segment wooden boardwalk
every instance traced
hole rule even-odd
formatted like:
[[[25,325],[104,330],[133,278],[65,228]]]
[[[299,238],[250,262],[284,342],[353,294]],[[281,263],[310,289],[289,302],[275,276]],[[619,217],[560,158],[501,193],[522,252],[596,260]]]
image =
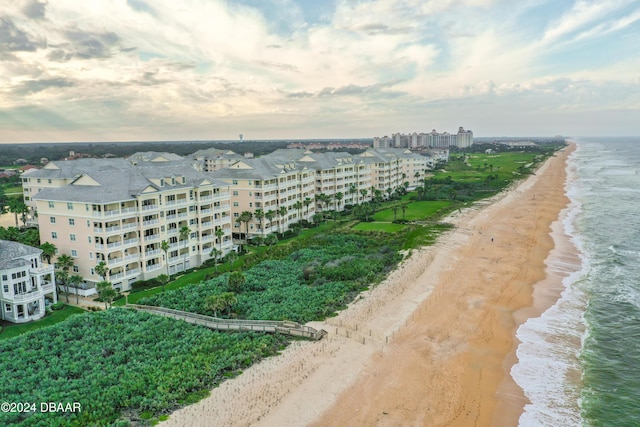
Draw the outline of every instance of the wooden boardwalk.
[[[126,307],[167,317],[183,320],[190,323],[207,327],[211,329],[231,331],[253,331],[271,333],[278,333],[318,340],[322,339],[327,333],[323,330],[319,331],[315,329],[295,322],[282,321],[247,320],[223,319],[161,307],[132,304],[127,304]]]

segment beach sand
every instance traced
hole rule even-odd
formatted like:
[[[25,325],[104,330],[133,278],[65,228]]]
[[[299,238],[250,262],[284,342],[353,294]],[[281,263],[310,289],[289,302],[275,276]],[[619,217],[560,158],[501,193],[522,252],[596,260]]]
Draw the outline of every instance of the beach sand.
[[[337,317],[309,325],[327,330],[328,337],[318,342],[295,342],[277,357],[270,358],[246,370],[243,374],[213,390],[210,397],[173,413],[161,426],[374,426],[514,426],[527,400],[508,374],[515,359],[515,331],[519,324],[550,306],[559,293],[561,276],[547,278],[545,262],[555,242],[563,241],[562,230],[556,230],[552,240],[551,227],[569,201],[564,193],[566,158],[572,148],[566,148],[547,161],[537,172],[512,189],[446,218],[457,227],[440,238],[435,246],[415,251],[381,284],[363,294]]]

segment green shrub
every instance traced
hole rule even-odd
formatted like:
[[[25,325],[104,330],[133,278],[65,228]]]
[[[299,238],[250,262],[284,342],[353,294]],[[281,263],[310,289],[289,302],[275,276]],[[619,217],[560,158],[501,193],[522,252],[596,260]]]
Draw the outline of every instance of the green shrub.
[[[55,311],[63,309],[65,304],[62,302],[60,301],[56,303],[51,305],[50,308]]]

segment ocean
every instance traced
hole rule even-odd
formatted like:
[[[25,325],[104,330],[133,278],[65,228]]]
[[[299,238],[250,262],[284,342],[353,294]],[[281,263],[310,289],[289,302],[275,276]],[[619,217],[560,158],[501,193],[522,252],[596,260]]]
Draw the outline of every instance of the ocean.
[[[547,261],[547,269],[565,272],[561,296],[554,305],[538,317],[529,319],[517,329],[517,337],[521,342],[517,350],[518,361],[510,372],[529,400],[519,422],[521,427],[594,426],[640,426],[640,137],[634,138],[576,138],[577,148],[569,158],[566,192],[571,202],[561,217],[561,225],[578,252],[580,262],[565,266],[561,256],[551,255]]]

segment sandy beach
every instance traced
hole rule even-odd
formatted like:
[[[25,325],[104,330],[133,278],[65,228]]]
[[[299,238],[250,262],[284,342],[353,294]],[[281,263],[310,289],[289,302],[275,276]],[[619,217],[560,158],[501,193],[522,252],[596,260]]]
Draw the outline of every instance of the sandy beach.
[[[210,397],[174,413],[161,426],[345,426],[492,426],[515,426],[526,400],[519,387],[509,379],[509,371],[515,360],[515,331],[519,324],[550,306],[559,293],[563,273],[548,274],[545,262],[554,246],[566,245],[563,255],[572,263],[572,250],[560,227],[555,226],[568,202],[564,192],[566,159],[571,146],[548,160],[537,172],[508,191],[456,213],[447,219],[456,228],[440,238],[435,246],[415,251],[381,284],[361,296],[335,318],[310,325],[328,331],[328,337],[320,342],[295,342],[278,357],[268,359],[248,369],[240,376],[213,390]]]

